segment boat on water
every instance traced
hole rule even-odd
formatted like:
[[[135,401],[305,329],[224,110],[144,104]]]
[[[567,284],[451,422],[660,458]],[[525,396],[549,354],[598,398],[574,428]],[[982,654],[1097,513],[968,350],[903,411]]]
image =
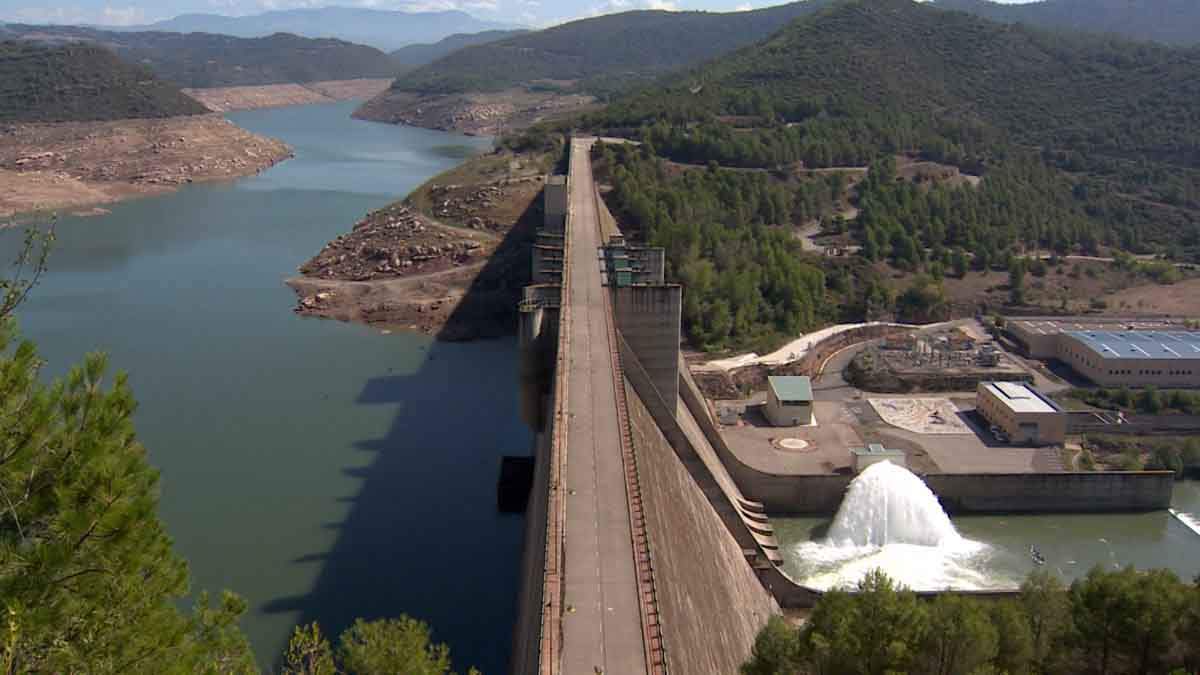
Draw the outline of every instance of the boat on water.
[[[1029,553],[1032,560],[1036,565],[1043,565],[1047,562],[1044,556],[1034,545],[1030,545]]]

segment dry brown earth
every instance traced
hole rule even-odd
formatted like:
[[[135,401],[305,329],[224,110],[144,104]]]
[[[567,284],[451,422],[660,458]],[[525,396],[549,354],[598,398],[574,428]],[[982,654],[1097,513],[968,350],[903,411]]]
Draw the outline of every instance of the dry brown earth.
[[[537,199],[542,192],[544,163],[506,154],[495,154],[476,158],[426,184],[404,200],[368,215],[350,232],[335,239],[300,269],[301,275],[287,281],[298,296],[297,314],[435,334],[443,340],[464,340],[512,333],[516,305],[529,274],[529,237],[542,216]]]
[[[1112,310],[1133,310],[1140,313],[1163,314],[1191,317],[1200,317],[1200,279],[1190,279],[1170,285],[1155,284],[1125,289],[1109,295],[1105,298],[1108,308]]]
[[[0,218],[37,211],[67,210],[113,202],[136,196],[165,192],[187,183],[230,179],[257,173],[291,156],[291,149],[281,142],[250,133],[215,114],[164,119],[44,124],[23,124],[0,127],[0,175],[4,188],[0,193]]]
[[[591,96],[513,90],[496,93],[475,93],[448,95],[430,95],[401,92],[394,92],[389,90],[365,103],[355,114],[355,118],[477,135],[497,135],[501,132],[524,128],[536,123],[586,109],[596,104]]]
[[[210,109],[219,112],[323,103],[346,100],[369,99],[387,90],[391,83],[389,79],[357,79],[352,80],[316,82],[301,84],[284,84],[194,89],[183,89],[184,92]]]

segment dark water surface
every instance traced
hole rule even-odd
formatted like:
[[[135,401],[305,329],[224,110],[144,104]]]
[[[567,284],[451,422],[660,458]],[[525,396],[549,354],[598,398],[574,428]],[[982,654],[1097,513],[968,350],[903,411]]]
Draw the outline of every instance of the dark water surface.
[[[161,511],[180,551],[191,563],[195,589],[232,589],[247,598],[251,608],[243,624],[263,668],[272,666],[296,622],[319,620],[329,633],[338,631],[355,618],[409,614],[431,622],[437,639],[450,642],[457,665],[476,664],[490,674],[504,672],[509,651],[521,541],[521,519],[495,512],[495,481],[501,454],[526,454],[530,437],[517,416],[515,340],[448,346],[413,334],[386,335],[361,327],[294,316],[294,294],[282,283],[300,264],[371,209],[381,207],[488,144],[485,140],[350,120],[353,103],[236,113],[229,118],[252,131],[282,139],[295,148],[297,157],[258,176],[227,184],[193,186],[170,195],[116,205],[109,216],[60,220],[50,273],[18,318],[24,334],[35,339],[55,376],[95,348],[110,353],[112,367],[128,371],[139,402],[138,431],[162,477]],[[0,236],[0,254],[9,258],[16,240],[12,232]]]

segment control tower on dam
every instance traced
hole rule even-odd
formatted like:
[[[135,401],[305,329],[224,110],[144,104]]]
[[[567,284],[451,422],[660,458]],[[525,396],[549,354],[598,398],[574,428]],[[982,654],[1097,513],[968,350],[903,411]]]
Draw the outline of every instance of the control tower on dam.
[[[664,282],[664,251],[627,243],[601,199],[592,175],[590,153],[595,139],[572,139],[569,175],[546,181],[546,222],[535,243],[533,279],[521,305],[522,398],[525,421],[536,431],[534,479],[528,503],[523,578],[514,643],[512,673],[733,673],[748,656],[758,630],[780,608],[771,591],[772,580],[786,580],[776,568],[782,559],[762,506],[744,498],[707,442],[702,427],[712,423],[707,411],[687,404],[689,379],[680,357],[681,287]]]

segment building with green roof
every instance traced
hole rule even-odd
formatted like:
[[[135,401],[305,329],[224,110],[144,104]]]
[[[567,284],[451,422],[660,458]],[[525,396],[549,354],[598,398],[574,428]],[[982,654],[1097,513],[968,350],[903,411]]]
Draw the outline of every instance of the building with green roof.
[[[813,421],[813,392],[810,378],[806,376],[769,376],[768,381],[768,398],[765,411],[767,419],[775,426],[785,427],[811,425]]]

